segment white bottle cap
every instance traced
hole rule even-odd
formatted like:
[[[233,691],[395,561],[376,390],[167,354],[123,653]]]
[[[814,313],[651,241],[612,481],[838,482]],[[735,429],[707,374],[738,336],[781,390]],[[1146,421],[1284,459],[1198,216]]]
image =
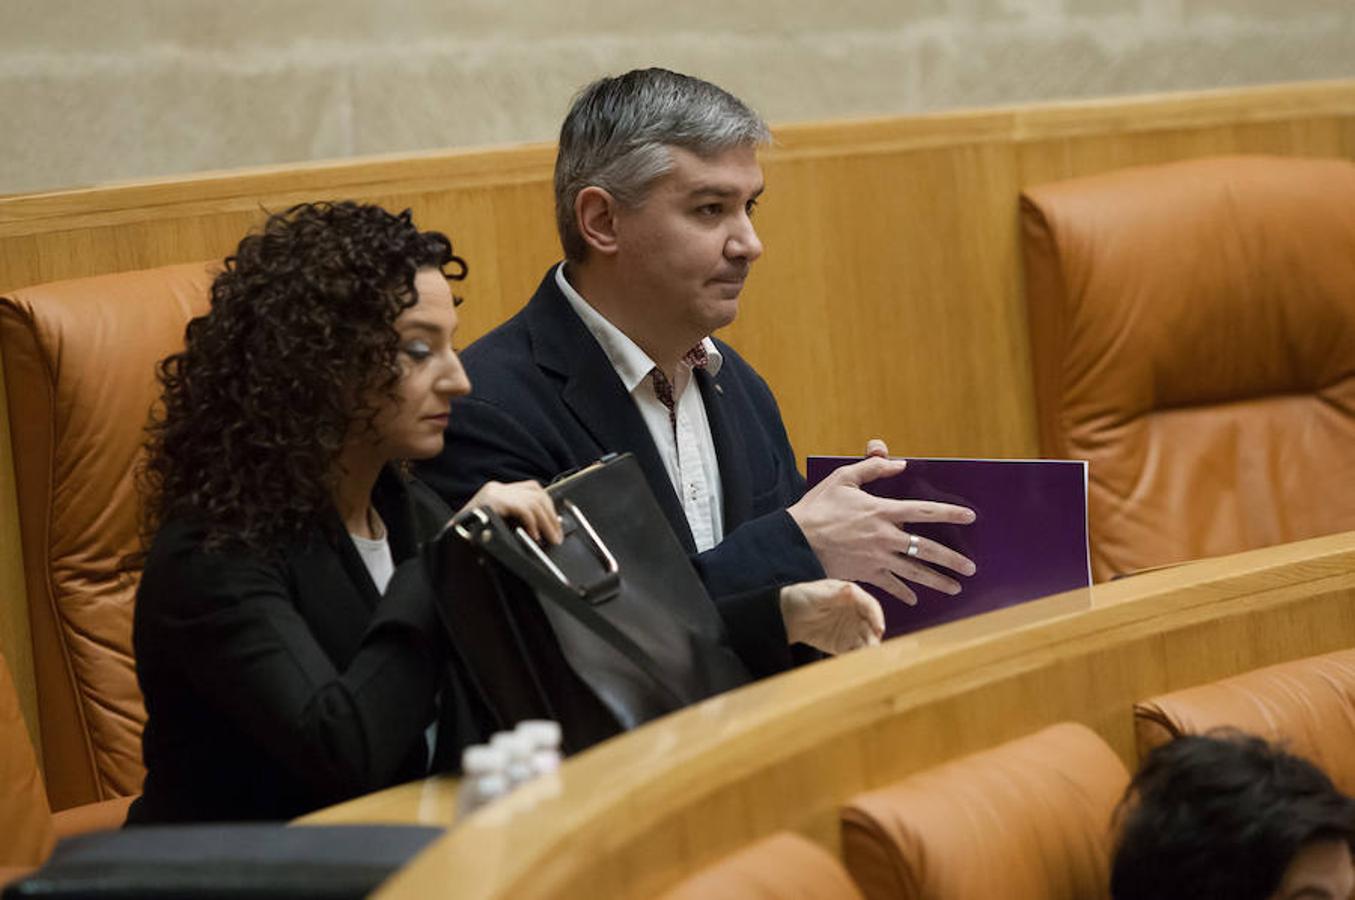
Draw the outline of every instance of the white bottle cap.
[[[514,732],[498,732],[491,739],[491,746],[500,749],[506,756],[509,761],[528,757],[534,749],[527,738]]]
[[[515,733],[526,737],[530,742],[534,750],[559,749],[562,738],[561,724],[552,720],[523,720],[516,725]]]
[[[484,775],[501,769],[508,763],[508,755],[503,748],[481,744],[467,747],[462,752],[462,769],[464,774],[468,776],[475,776]]]

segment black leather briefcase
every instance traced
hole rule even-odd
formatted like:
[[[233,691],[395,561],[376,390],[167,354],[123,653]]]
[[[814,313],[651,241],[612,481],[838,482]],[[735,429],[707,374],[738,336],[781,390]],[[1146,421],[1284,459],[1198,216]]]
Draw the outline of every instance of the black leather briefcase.
[[[634,457],[612,455],[548,486],[566,533],[561,545],[544,548],[488,509],[468,510],[447,526],[432,557],[440,609],[463,676],[501,729],[525,718],[550,718],[561,722],[566,752],[575,752],[619,732],[751,680],[748,670],[729,646],[722,619],[658,505]]]

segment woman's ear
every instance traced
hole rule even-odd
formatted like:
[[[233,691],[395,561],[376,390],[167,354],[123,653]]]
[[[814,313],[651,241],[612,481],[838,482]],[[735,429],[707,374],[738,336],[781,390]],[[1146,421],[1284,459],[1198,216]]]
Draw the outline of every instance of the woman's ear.
[[[590,249],[604,255],[614,254],[617,249],[616,221],[617,203],[614,197],[605,189],[595,186],[588,186],[579,191],[575,201],[575,213],[580,233]]]

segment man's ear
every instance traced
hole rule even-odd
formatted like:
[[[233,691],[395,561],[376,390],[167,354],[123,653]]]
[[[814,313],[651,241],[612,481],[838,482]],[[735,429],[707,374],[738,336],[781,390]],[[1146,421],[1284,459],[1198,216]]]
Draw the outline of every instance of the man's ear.
[[[617,249],[616,215],[618,206],[614,197],[606,190],[597,186],[587,186],[579,192],[575,200],[575,213],[581,235],[590,249],[604,255],[614,254]]]

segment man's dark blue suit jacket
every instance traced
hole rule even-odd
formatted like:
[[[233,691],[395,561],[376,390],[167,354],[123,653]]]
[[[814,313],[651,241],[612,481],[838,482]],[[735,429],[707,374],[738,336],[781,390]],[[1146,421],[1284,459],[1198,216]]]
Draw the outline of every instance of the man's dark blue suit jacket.
[[[668,519],[719,606],[737,644],[741,634],[756,633],[784,645],[785,635],[774,593],[758,589],[824,577],[823,569],[796,524],[785,511],[805,490],[775,399],[764,381],[729,345],[716,341],[724,361],[717,377],[698,369],[696,377],[707,410],[722,480],[725,538],[718,546],[698,555],[679,500],[644,421],[605,354],[558,288],[551,268],[525,309],[466,349],[461,357],[472,382],[472,395],[454,402],[443,455],[418,466],[418,474],[457,509],[487,481],[543,480],[591,463],[608,452],[633,452]]]

